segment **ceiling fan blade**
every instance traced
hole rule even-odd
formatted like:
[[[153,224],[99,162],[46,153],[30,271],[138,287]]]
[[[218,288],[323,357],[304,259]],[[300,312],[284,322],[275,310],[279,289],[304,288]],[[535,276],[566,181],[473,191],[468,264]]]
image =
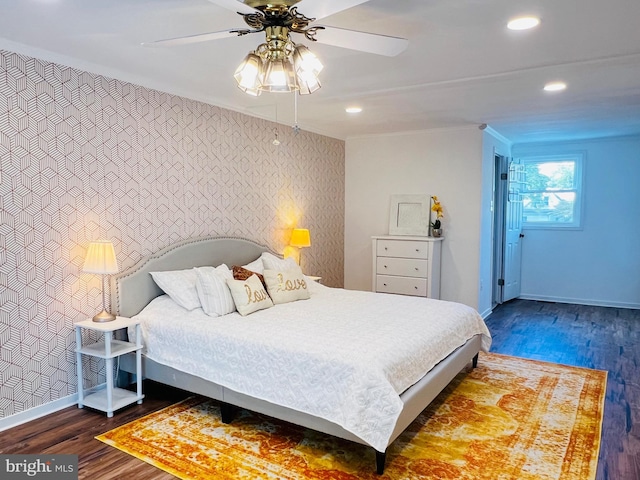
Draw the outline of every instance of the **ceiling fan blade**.
[[[180,37],[147,42],[142,43],[143,46],[175,46],[208,41],[236,36],[238,36],[238,30],[243,30],[247,30],[246,29],[228,30],[191,35]]]
[[[318,43],[356,50],[379,55],[390,56],[396,56],[405,50],[409,44],[408,40],[403,38],[363,32],[335,27],[322,26],[324,28],[317,31],[315,38]]]
[[[256,13],[256,9],[247,5],[240,0],[209,0],[210,2],[232,11],[241,13],[246,14]]]
[[[309,18],[319,19],[324,18],[339,12],[361,4],[370,0],[302,0],[295,5],[299,11]]]

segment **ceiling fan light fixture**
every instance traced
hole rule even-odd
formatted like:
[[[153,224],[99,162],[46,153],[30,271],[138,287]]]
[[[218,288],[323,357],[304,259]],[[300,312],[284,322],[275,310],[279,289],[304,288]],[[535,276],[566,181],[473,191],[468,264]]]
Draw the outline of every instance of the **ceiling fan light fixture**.
[[[287,27],[270,26],[265,29],[267,41],[248,54],[236,70],[234,76],[240,89],[251,95],[258,95],[262,92],[281,93],[288,93],[298,91],[302,94],[310,94],[322,87],[317,76],[324,67],[319,59],[305,45],[296,45],[289,37],[289,31]]]
[[[343,28],[312,24],[317,20],[361,4],[369,0],[327,0],[323,1],[283,0],[276,2],[261,0],[209,0],[241,15],[247,26],[243,28],[235,28],[144,43],[144,45],[181,45],[264,32],[265,41],[252,51],[235,71],[234,76],[240,89],[251,95],[258,95],[262,92],[300,92],[304,94],[312,93],[321,87],[318,75],[323,69],[322,62],[305,46],[295,44],[291,38],[290,33],[300,34],[311,41],[364,52],[392,57],[400,54],[407,48],[408,40],[403,38],[363,32]],[[303,5],[311,10],[305,15],[297,10]]]

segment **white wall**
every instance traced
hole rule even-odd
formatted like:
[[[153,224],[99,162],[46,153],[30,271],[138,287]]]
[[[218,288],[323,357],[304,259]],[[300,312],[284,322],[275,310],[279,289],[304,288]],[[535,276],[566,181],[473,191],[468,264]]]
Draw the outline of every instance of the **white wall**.
[[[441,299],[456,301],[478,308],[479,271],[480,265],[481,205],[486,202],[482,194],[483,156],[482,150],[483,132],[476,127],[435,130],[381,136],[353,138],[346,141],[345,160],[345,289],[371,290],[372,264],[371,235],[388,234],[389,204],[391,194],[426,194],[438,196],[444,208],[443,226],[445,239],[443,244],[441,286]]]
[[[572,152],[585,152],[583,229],[568,231],[526,229],[523,242],[522,277],[522,298],[528,298],[572,303],[604,305],[640,308],[640,136],[633,136],[576,142],[517,145],[512,148],[514,157]]]

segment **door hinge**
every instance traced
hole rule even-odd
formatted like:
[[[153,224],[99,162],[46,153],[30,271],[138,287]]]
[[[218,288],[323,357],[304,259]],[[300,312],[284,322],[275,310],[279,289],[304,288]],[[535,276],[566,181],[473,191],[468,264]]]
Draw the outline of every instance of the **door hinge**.
[[[506,173],[501,173],[500,178],[502,180],[507,180],[508,178],[508,174]]]
[[[500,286],[504,286],[505,284],[505,283],[504,279],[498,279],[498,285]]]

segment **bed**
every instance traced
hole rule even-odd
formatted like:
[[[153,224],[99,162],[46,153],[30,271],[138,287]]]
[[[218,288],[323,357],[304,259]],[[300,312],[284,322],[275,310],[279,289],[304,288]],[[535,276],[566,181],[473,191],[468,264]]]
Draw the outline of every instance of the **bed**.
[[[479,350],[488,350],[492,338],[476,310],[456,303],[395,295],[332,289],[308,280],[309,299],[281,304],[244,316],[237,313],[211,318],[199,308],[188,311],[174,302],[154,281],[150,272],[173,271],[222,265],[250,265],[264,255],[276,255],[269,248],[246,239],[226,237],[207,237],[183,241],[143,258],[135,266],[111,278],[112,311],[119,316],[140,318],[144,346],[142,364],[142,377],[221,401],[223,422],[232,421],[234,408],[240,407],[375,448],[377,473],[383,473],[387,448],[456,375],[470,363],[476,367]],[[132,373],[136,371],[135,355],[130,354],[121,358],[120,371]]]

